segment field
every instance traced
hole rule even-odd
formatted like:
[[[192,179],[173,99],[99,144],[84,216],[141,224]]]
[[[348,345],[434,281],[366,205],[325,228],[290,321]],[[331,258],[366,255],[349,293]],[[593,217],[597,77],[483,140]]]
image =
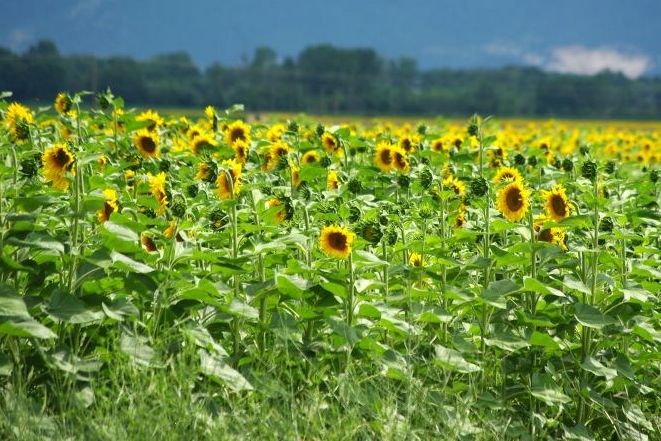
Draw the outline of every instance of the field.
[[[242,108],[200,110],[198,119],[125,108],[123,100],[108,93],[97,96],[59,94],[51,108],[34,109],[0,98],[0,432],[2,439],[561,439],[661,439],[661,301],[659,182],[661,127],[652,123],[505,121],[475,116],[468,121],[347,120],[299,116],[247,118]]]

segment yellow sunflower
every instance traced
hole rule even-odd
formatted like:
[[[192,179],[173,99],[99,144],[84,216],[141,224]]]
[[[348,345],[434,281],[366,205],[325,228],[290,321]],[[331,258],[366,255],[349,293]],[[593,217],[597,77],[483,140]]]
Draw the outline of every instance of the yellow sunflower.
[[[309,150],[302,155],[301,160],[301,164],[311,164],[319,162],[321,158],[319,152],[316,150]]]
[[[561,228],[554,227],[543,229],[543,223],[547,220],[544,216],[539,218],[534,221],[534,229],[536,233],[536,240],[551,243],[557,244],[563,251],[567,251],[567,247],[565,243],[565,231]]]
[[[61,115],[65,115],[71,110],[72,102],[71,97],[67,93],[61,92],[56,96],[54,103],[54,107],[57,112]]]
[[[374,160],[376,165],[382,172],[386,173],[394,167],[393,162],[393,147],[390,143],[385,141],[381,141],[376,145],[375,152],[375,156]]]
[[[172,238],[173,235],[176,230],[176,220],[172,219],[169,223],[167,228],[165,229],[163,233],[166,238]]]
[[[430,147],[432,151],[440,153],[444,151],[445,150],[445,146],[444,139],[442,138],[438,138],[434,140],[431,143]]]
[[[339,178],[337,172],[333,170],[330,170],[327,175],[327,190],[331,190],[339,188],[339,184],[340,184]]]
[[[560,221],[568,217],[572,207],[567,198],[565,188],[561,185],[555,185],[551,191],[542,190],[542,195],[546,201],[545,206],[547,217],[555,221]]]
[[[269,141],[273,143],[279,141],[283,135],[286,131],[285,124],[278,123],[273,125],[269,128],[267,132],[266,137]]]
[[[345,228],[331,225],[323,228],[320,235],[319,245],[321,249],[327,256],[342,259],[348,258],[351,251],[351,246],[355,236],[356,235]]]
[[[235,154],[235,161],[240,164],[245,165],[247,161],[247,159],[249,152],[249,145],[245,141],[237,140],[232,147]]]
[[[107,221],[112,213],[117,212],[119,208],[117,194],[114,189],[106,189],[102,192],[105,198],[104,204],[104,208],[97,212],[97,218],[100,223],[103,223]]]
[[[299,174],[301,169],[293,163],[290,161],[289,163],[292,181],[295,187],[299,187],[300,186],[302,182]]]
[[[449,190],[453,190],[457,196],[464,196],[466,187],[465,183],[450,174],[443,181],[443,187]]]
[[[21,141],[28,139],[29,135],[29,125],[35,121],[30,110],[26,107],[18,103],[12,103],[8,105],[5,116],[5,120],[9,129],[11,136],[15,139]]]
[[[404,173],[408,173],[410,170],[410,164],[408,160],[407,155],[405,151],[399,147],[393,147],[392,151],[393,165],[396,169]]]
[[[463,227],[466,221],[466,210],[464,204],[460,205],[458,213],[455,219],[455,222],[454,227],[458,229]]]
[[[66,144],[55,144],[50,148],[45,150],[42,156],[43,169],[46,182],[52,182],[53,187],[60,190],[64,190],[68,189],[69,183],[66,177],[66,172],[69,171],[74,174],[75,170],[72,166],[74,162],[74,156],[69,150]]]
[[[147,234],[143,232],[141,235],[141,242],[144,249],[148,252],[153,252],[157,251],[157,248],[153,240]]]
[[[190,147],[192,152],[196,155],[207,152],[215,147],[216,143],[212,135],[205,133],[199,133],[192,139]]]
[[[214,118],[216,114],[214,106],[208,105],[205,109],[204,111],[205,115],[208,119],[212,121]]]
[[[333,154],[337,154],[338,156],[342,156],[342,152],[340,143],[336,136],[328,132],[324,132],[321,137],[322,143],[328,153]]]
[[[501,167],[496,174],[492,182],[495,184],[499,184],[507,182],[516,181],[522,182],[523,179],[520,173],[517,169],[510,167]]]
[[[161,172],[156,176],[149,176],[149,184],[150,190],[158,202],[160,207],[157,214],[162,214],[165,212],[165,208],[168,204],[167,194],[165,188],[166,176],[165,172]]]
[[[522,220],[529,207],[529,201],[530,191],[524,187],[523,183],[519,181],[513,181],[499,191],[498,196],[497,208],[504,217],[513,222]]]
[[[155,112],[150,109],[143,112],[136,117],[136,121],[141,122],[147,122],[148,124],[146,128],[147,131],[151,132],[155,131],[158,127],[162,126],[164,122],[163,118],[156,112]]]
[[[216,192],[219,197],[224,200],[230,199],[239,193],[241,185],[240,179],[242,172],[242,168],[241,164],[232,159],[223,161],[222,164],[223,168],[228,171],[232,179],[231,184],[227,178],[227,173],[223,170],[219,171],[216,183],[217,187]]]
[[[412,252],[409,257],[409,265],[415,267],[422,267],[426,265],[427,263],[419,253],[413,252]]]
[[[248,145],[250,144],[251,138],[250,132],[251,130],[250,126],[244,122],[240,120],[236,120],[229,125],[226,129],[225,134],[225,138],[228,145],[233,146],[236,141],[239,140],[244,142]]]
[[[398,146],[404,151],[408,154],[411,154],[415,152],[417,144],[419,142],[417,137],[410,134],[408,134],[401,137],[398,142]]]
[[[290,152],[289,146],[284,142],[278,141],[270,146],[269,151],[269,162],[267,166],[267,170],[271,170],[276,168],[280,164],[281,158],[285,158]]]
[[[146,129],[143,129],[138,131],[134,134],[133,139],[134,144],[141,155],[145,158],[158,157],[159,155],[160,140],[157,134]]]

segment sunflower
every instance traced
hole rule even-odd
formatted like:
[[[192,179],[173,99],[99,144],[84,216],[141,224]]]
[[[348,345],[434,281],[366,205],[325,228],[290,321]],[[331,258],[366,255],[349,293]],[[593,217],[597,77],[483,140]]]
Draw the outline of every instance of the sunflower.
[[[103,192],[104,198],[105,196],[104,208],[97,212],[97,217],[99,222],[103,223],[107,221],[112,213],[117,212],[119,208],[118,203],[116,190],[112,189],[105,189]]]
[[[393,164],[396,169],[404,173],[408,173],[410,169],[410,164],[408,160],[406,152],[402,149],[398,147],[393,147],[392,152]]]
[[[249,145],[243,141],[237,140],[232,147],[235,154],[235,161],[240,164],[245,165],[247,161],[247,159],[249,152]]]
[[[330,170],[327,175],[327,190],[331,190],[339,188],[340,181],[339,180],[337,172],[333,170]]]
[[[153,111],[150,109],[143,112],[136,117],[136,121],[141,122],[147,122],[146,130],[150,132],[155,131],[158,127],[162,126],[164,122],[163,118],[160,117],[158,113]]]
[[[278,141],[270,146],[269,151],[269,162],[267,165],[267,170],[271,170],[277,168],[281,163],[282,158],[286,158],[286,156],[290,153],[290,149],[288,145],[284,142]]]
[[[568,201],[565,188],[561,185],[557,185],[553,187],[551,191],[542,190],[542,195],[545,200],[545,207],[548,218],[549,218],[555,221],[560,221],[568,217],[573,206]]]
[[[160,140],[157,134],[150,131],[146,129],[143,129],[136,132],[133,137],[133,141],[140,154],[145,158],[158,157],[159,153]]]
[[[250,126],[244,122],[240,120],[236,120],[229,125],[226,129],[225,133],[225,137],[227,144],[233,147],[234,143],[238,140],[242,141],[249,145],[251,140],[250,135]]]
[[[29,124],[33,123],[34,120],[31,111],[26,107],[18,103],[12,103],[8,105],[5,116],[5,120],[9,128],[9,130],[13,138],[20,141],[26,140],[29,136]]]
[[[338,156],[342,156],[342,152],[339,140],[334,134],[328,132],[324,132],[321,137],[322,143],[326,150],[331,154],[337,154]]]
[[[169,223],[167,228],[165,229],[163,233],[166,238],[172,238],[173,235],[176,230],[176,220],[172,219]]]
[[[54,102],[54,107],[57,112],[61,115],[65,115],[71,110],[72,102],[71,97],[67,93],[59,92]]]
[[[377,166],[382,172],[386,173],[393,168],[393,146],[389,143],[385,141],[380,141],[376,146],[375,152],[375,156],[374,160]]]
[[[44,152],[42,156],[42,161],[44,170],[44,174],[46,182],[51,181],[54,188],[61,190],[68,190],[69,183],[66,177],[66,172],[70,170],[73,175],[76,171],[72,166],[74,162],[74,156],[69,150],[66,144],[56,144]]]
[[[158,214],[162,214],[165,212],[165,208],[168,204],[167,194],[165,188],[166,176],[165,172],[161,172],[156,176],[149,176],[149,184],[150,190],[160,205],[160,209],[158,210]]]
[[[319,152],[316,150],[309,150],[302,155],[301,160],[300,159],[301,164],[311,164],[319,162],[321,158]]]
[[[564,230],[560,228],[554,227],[543,229],[543,223],[547,220],[544,216],[539,218],[534,221],[534,229],[536,233],[536,240],[551,243],[557,244],[563,251],[567,251],[567,247],[565,243],[565,234]]]
[[[213,106],[209,105],[205,108],[204,112],[206,117],[212,122],[216,115],[215,109]]]
[[[300,187],[300,186],[302,182],[299,174],[301,169],[293,163],[290,161],[289,163],[292,181],[295,187]]]
[[[418,141],[418,137],[408,134],[401,137],[398,142],[398,147],[399,147],[408,154],[411,154],[415,152]]]
[[[276,214],[275,212],[274,219],[279,223],[280,223],[291,218],[293,213],[293,210],[290,203],[286,200],[284,201],[279,198],[270,198],[269,201],[269,208],[278,207],[283,207]]]
[[[444,151],[445,150],[445,146],[444,139],[442,138],[438,138],[434,140],[431,143],[430,147],[432,151],[440,153]]]
[[[519,181],[513,181],[501,190],[498,195],[497,209],[510,221],[520,221],[525,215],[529,207],[529,203],[528,199],[530,195],[530,191],[524,187],[523,183]]]
[[[496,174],[492,181],[494,184],[498,184],[507,182],[518,181],[522,183],[523,179],[520,173],[517,169],[510,167],[501,167]]]
[[[342,259],[348,258],[351,251],[351,245],[356,235],[345,228],[332,225],[330,225],[323,228],[320,235],[319,245],[322,250],[327,256]]]
[[[269,141],[273,143],[279,141],[286,131],[285,124],[278,123],[273,125],[269,128],[267,132],[266,137]]]
[[[419,253],[413,252],[412,252],[409,257],[409,262],[410,266],[417,267],[422,267],[426,265],[427,263]]]
[[[227,173],[223,170],[219,173],[216,182],[217,187],[216,192],[221,199],[225,200],[230,199],[240,191],[241,184],[240,179],[242,172],[242,168],[241,164],[232,159],[223,161],[221,165],[228,172],[232,179],[231,185],[227,178]]]
[[[466,187],[465,183],[450,174],[450,175],[446,177],[443,181],[443,187],[453,191],[458,196],[464,196]]]
[[[462,228],[466,221],[466,212],[464,204],[460,205],[459,211],[455,219],[455,223],[454,225],[455,229]]]
[[[141,235],[141,242],[144,249],[148,252],[153,252],[157,251],[157,248],[153,240],[147,234],[143,232]]]
[[[213,138],[213,136],[207,133],[198,133],[192,140],[190,146],[192,152],[196,155],[206,152],[212,149],[216,146],[216,142]]]

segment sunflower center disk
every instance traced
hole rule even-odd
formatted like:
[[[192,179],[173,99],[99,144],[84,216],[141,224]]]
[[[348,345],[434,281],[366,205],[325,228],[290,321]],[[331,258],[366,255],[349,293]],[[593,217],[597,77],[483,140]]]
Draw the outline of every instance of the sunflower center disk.
[[[332,248],[339,251],[343,251],[346,247],[346,242],[347,238],[344,234],[336,232],[329,234],[328,238],[328,242]]]
[[[156,148],[156,144],[152,138],[148,137],[144,137],[142,140],[142,147],[146,152],[151,153],[155,152]]]
[[[559,196],[554,196],[551,201],[551,203],[554,213],[560,217],[565,217],[567,213],[566,212],[566,206],[564,200]]]
[[[522,208],[523,204],[523,199],[519,190],[514,188],[512,191],[508,192],[506,200],[508,208],[512,211],[517,211]]]

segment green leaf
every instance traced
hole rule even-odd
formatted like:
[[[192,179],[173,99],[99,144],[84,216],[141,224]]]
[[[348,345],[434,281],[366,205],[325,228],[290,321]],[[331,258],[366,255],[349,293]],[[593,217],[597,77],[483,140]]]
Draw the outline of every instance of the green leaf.
[[[495,334],[493,338],[485,338],[485,344],[488,346],[492,346],[497,347],[506,351],[513,352],[530,346],[530,344],[525,340],[513,334],[509,333],[501,333],[499,334]]]
[[[551,376],[546,374],[533,373],[531,394],[535,397],[543,401],[547,404],[551,406],[553,405],[567,403],[573,400],[563,393],[562,389],[557,386]]]
[[[566,295],[561,291],[550,286],[544,284],[538,280],[528,276],[524,276],[524,285],[523,289],[526,291],[530,291],[538,293],[544,295],[553,295],[557,297],[566,297]]]
[[[211,377],[223,384],[227,386],[232,390],[236,392],[245,391],[252,391],[254,388],[243,375],[216,357],[210,355],[204,350],[199,350],[200,360],[200,369],[202,373]]]
[[[340,336],[352,346],[356,344],[360,340],[356,332],[355,328],[350,326],[343,320],[338,319],[337,317],[329,316],[326,320],[335,333]]]
[[[444,368],[461,373],[466,373],[477,372],[481,370],[479,365],[466,361],[460,353],[454,350],[439,345],[435,345],[435,355],[434,362]]]
[[[303,298],[303,295],[309,287],[308,281],[296,276],[294,276],[283,274],[276,274],[275,278],[276,280],[276,287],[281,294],[298,299]]]
[[[95,311],[86,306],[82,301],[72,295],[64,293],[59,290],[55,290],[52,295],[49,305],[46,307],[46,311],[50,317],[57,321],[75,324],[83,324],[88,323],[102,319],[105,315],[100,311]]]
[[[46,250],[52,250],[63,254],[65,250],[63,244],[49,235],[49,234],[43,231],[36,231],[28,234],[25,240],[20,240],[14,237],[10,237],[7,241],[7,243],[18,246]]]
[[[497,308],[502,309],[506,309],[506,300],[504,296],[518,291],[521,288],[515,283],[510,280],[506,279],[504,280],[494,281],[490,283],[487,289],[480,294],[480,298],[489,304]]]
[[[566,276],[562,282],[567,288],[575,290],[587,295],[590,295],[591,293],[590,289],[581,281],[570,276]]]
[[[531,345],[536,346],[541,346],[545,348],[550,351],[557,351],[561,349],[560,345],[550,336],[548,334],[544,334],[538,331],[534,331],[531,335],[529,341]]]
[[[236,298],[232,298],[230,305],[226,309],[231,315],[238,316],[250,321],[257,321],[259,318],[259,314],[258,310],[253,307],[249,305],[244,303]]]
[[[131,272],[140,273],[149,273],[155,270],[151,267],[143,263],[134,260],[125,255],[115,251],[111,251],[110,257],[113,263],[113,266],[122,270]]]
[[[126,318],[139,316],[139,310],[131,302],[124,298],[118,298],[110,304],[102,303],[102,308],[105,313],[108,317],[118,321],[122,321]]]
[[[581,363],[581,367],[585,370],[594,374],[598,376],[602,376],[609,380],[617,376],[617,371],[614,369],[606,367],[602,363],[592,357],[588,357]]]
[[[103,228],[110,233],[115,237],[123,241],[132,242],[139,242],[139,235],[134,231],[128,227],[124,225],[119,224],[109,220],[103,223]]]
[[[356,280],[354,285],[357,292],[362,293],[368,290],[377,289],[383,287],[384,283],[378,280],[370,279],[358,278],[360,279]]]
[[[7,319],[7,320],[0,319],[0,334],[12,335],[18,337],[31,337],[43,339],[57,338],[57,335],[48,328],[42,325],[38,322],[34,320],[24,321],[20,321]]]
[[[596,308],[592,306],[580,303],[576,303],[574,306],[575,310],[575,316],[578,322],[587,327],[599,329],[604,328],[602,327],[615,324],[619,322],[614,318],[603,314]]]
[[[22,297],[11,287],[3,283],[0,283],[0,317],[10,317],[16,319],[25,319],[27,320],[32,318],[29,313]]]
[[[120,350],[131,358],[135,363],[147,366],[150,365],[155,355],[154,349],[149,346],[145,337],[139,336],[133,336],[125,334],[121,336],[120,346]]]

